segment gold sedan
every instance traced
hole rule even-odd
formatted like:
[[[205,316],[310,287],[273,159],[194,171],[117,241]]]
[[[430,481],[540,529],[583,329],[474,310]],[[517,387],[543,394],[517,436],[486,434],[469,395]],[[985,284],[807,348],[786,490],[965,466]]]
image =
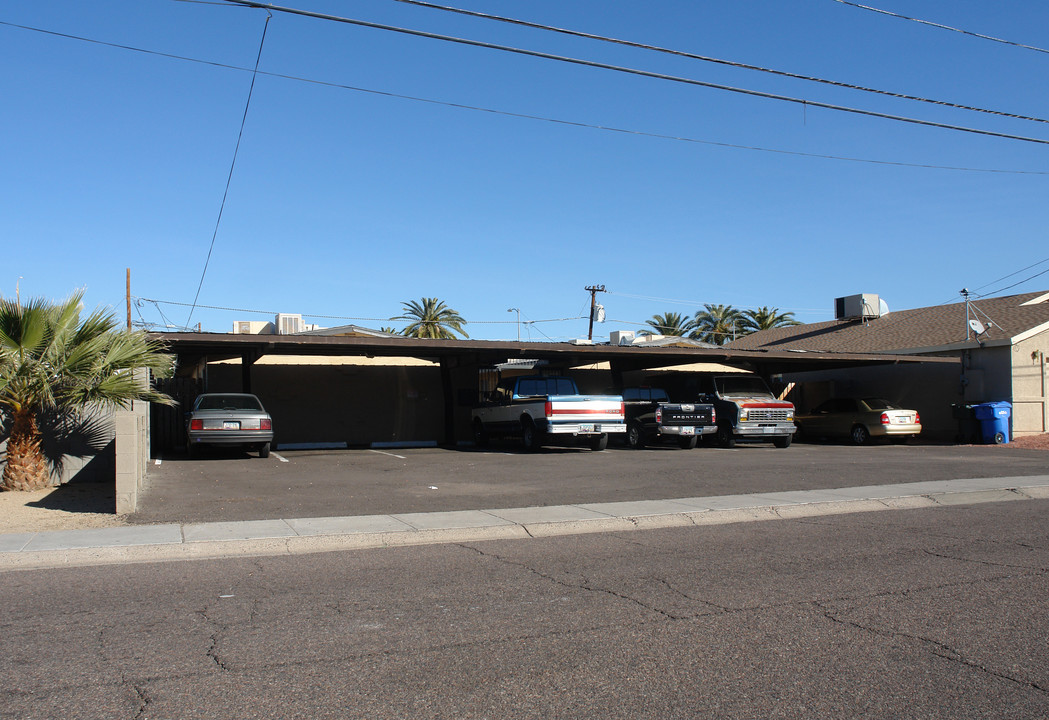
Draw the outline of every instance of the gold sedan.
[[[915,410],[905,409],[879,398],[833,398],[822,403],[806,414],[796,415],[795,422],[802,436],[807,439],[832,438],[847,438],[857,445],[867,444],[875,437],[889,437],[895,442],[903,442],[921,433],[920,414]]]

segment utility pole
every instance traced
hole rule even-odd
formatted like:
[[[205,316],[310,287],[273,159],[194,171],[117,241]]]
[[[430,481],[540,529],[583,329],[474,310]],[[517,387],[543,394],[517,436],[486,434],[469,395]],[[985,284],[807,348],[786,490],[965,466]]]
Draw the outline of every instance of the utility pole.
[[[131,308],[131,275],[130,268],[126,268],[126,302],[127,324],[127,330],[131,331],[132,327]]]
[[[606,292],[604,285],[595,285],[585,287],[585,290],[591,293],[591,304],[588,334],[588,339],[592,340],[593,325],[596,306],[596,292]]]

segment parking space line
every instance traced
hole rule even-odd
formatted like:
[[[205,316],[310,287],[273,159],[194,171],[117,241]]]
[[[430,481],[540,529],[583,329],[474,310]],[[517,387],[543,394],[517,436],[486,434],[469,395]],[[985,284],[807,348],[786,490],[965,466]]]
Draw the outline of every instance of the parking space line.
[[[287,463],[291,462],[290,461],[281,455],[275,452],[271,452],[271,455],[275,457],[282,462]]]
[[[372,452],[393,457],[400,459],[406,459],[406,456],[397,455],[395,454],[382,451],[373,449],[368,450]]]

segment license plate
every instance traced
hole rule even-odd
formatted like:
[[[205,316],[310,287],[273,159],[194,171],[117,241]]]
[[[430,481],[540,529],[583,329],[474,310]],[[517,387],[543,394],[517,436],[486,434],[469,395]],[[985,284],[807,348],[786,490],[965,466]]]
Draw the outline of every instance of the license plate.
[[[911,419],[908,417],[896,417],[894,421],[897,424],[907,424],[911,423]]]
[[[777,428],[773,427],[764,427],[763,429],[763,433],[766,434],[774,434],[777,432]]]
[[[595,428],[594,424],[579,424],[579,432],[584,433],[589,433],[594,432]]]
[[[684,436],[691,436],[695,434],[695,428],[691,426],[683,426],[680,430],[680,434]]]
[[[240,421],[223,421],[223,429],[228,430],[240,430]]]

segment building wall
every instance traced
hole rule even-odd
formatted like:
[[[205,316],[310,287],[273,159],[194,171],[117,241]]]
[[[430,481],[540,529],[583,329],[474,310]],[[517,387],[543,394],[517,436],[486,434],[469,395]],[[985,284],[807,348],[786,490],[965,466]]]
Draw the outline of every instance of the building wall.
[[[1011,358],[1012,366],[1012,387],[1010,395],[1013,403],[1012,428],[1013,434],[1018,436],[1038,433],[1049,432],[1049,402],[1046,397],[1049,386],[1049,368],[1047,368],[1047,355],[1049,355],[1049,337],[1037,336],[1019,343],[1012,348]]]
[[[277,365],[257,364],[251,370],[252,392],[257,395],[274,419],[274,441],[277,445],[295,443],[342,442],[352,445],[367,445],[374,442],[411,442],[440,440],[443,436],[444,418],[444,403],[439,366]],[[214,363],[208,366],[206,392],[241,392],[241,366],[237,364]]]
[[[919,412],[922,422],[922,438],[936,441],[954,441],[959,433],[959,423],[952,405],[964,403],[959,365],[887,365],[787,374],[783,376],[783,381],[797,383],[788,397],[802,413],[831,397],[878,397]]]

